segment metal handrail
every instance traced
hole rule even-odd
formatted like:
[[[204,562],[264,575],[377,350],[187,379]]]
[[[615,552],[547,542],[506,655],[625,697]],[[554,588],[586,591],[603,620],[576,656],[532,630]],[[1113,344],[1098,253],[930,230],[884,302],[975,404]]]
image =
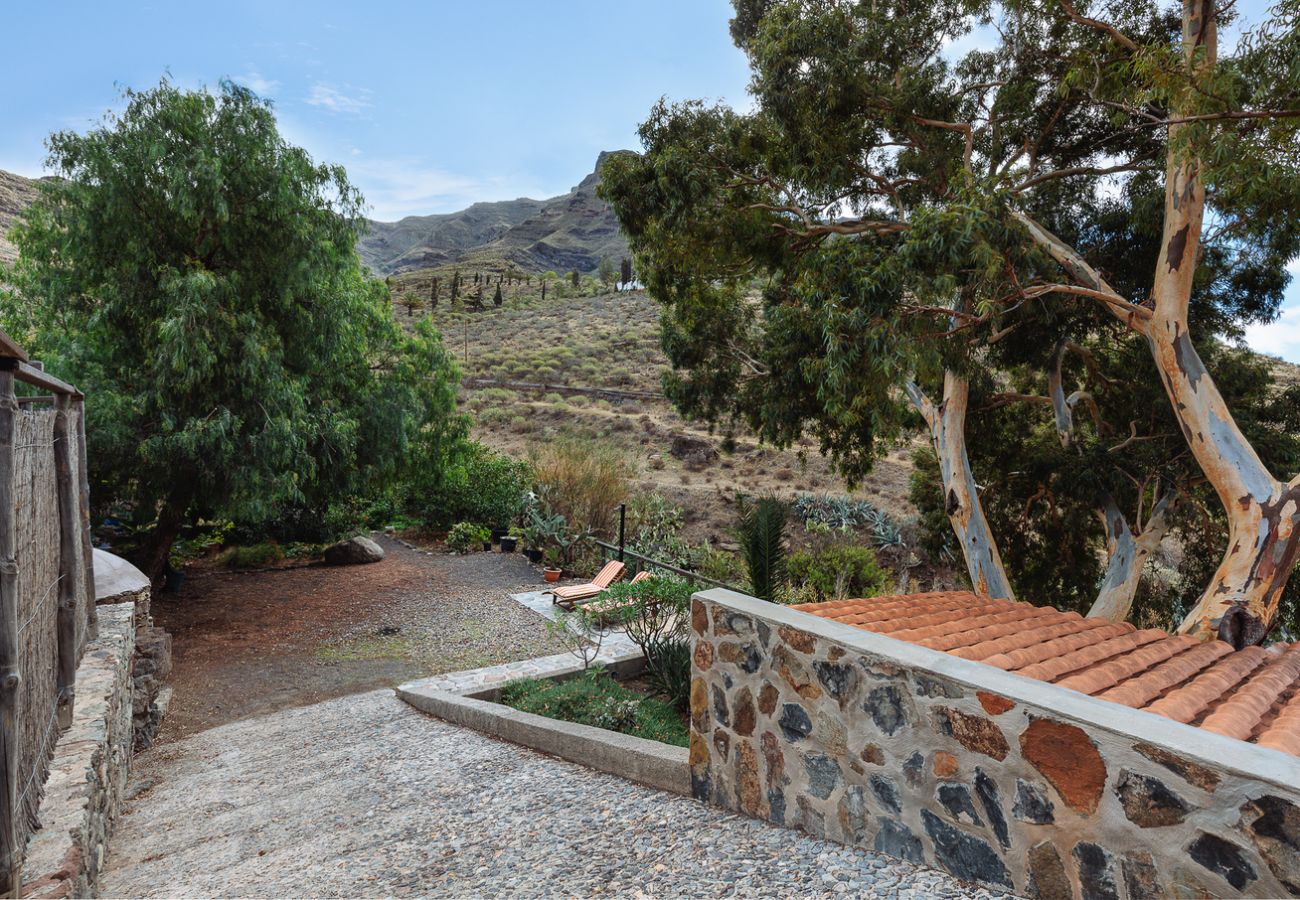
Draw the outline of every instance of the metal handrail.
[[[689,584],[697,582],[741,593],[748,593],[745,589],[684,569],[641,553],[596,539],[592,537],[591,541],[604,550],[613,553],[632,557],[647,563],[655,568],[663,569],[686,579]]]

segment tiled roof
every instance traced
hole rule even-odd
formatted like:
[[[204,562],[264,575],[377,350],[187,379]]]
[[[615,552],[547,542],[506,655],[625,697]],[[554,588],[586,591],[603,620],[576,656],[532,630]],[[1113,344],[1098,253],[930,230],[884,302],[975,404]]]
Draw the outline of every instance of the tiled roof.
[[[981,597],[969,592],[940,592],[798,605],[795,609],[1027,676],[1300,757],[1300,643],[1245,648],[1237,651],[1223,641],[1202,642],[1188,635],[1171,635],[1159,629],[1138,629],[1130,625],[1019,602]]]

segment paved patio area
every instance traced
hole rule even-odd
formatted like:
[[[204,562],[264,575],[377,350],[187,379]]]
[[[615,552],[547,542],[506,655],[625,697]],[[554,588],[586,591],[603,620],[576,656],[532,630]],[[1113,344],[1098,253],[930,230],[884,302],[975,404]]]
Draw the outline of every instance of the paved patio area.
[[[383,689],[240,721],[153,748],[137,757],[128,807],[118,824],[100,887],[101,896],[654,896],[857,895],[910,898],[995,896],[928,869],[812,839],[548,757],[428,718]]]

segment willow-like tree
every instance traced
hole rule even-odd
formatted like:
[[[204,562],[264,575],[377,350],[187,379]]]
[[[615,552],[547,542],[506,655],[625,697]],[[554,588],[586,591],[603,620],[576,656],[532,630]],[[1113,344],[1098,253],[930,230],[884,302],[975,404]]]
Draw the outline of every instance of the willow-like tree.
[[[1181,628],[1241,644],[1261,641],[1273,621],[1300,543],[1300,476],[1270,469],[1239,424],[1202,357],[1212,340],[1275,316],[1300,239],[1300,33],[1298,0],[1283,0],[1262,23],[1246,24],[1230,55],[1218,55],[1219,8],[1212,0],[1187,0],[1172,14],[1145,0],[1088,9],[1070,3],[943,0],[929,4],[737,0],[731,34],[752,65],[752,113],[693,102],[657,106],[640,130],[645,153],[612,155],[602,170],[602,195],[613,202],[649,291],[664,305],[665,345],[675,369],[667,388],[685,412],[710,418],[743,417],[766,439],[784,444],[811,430],[851,480],[867,471],[886,440],[909,427],[908,400],[928,425],[941,471],[944,507],[977,588],[992,595],[1014,595],[973,476],[965,439],[972,379],[992,377],[1011,355],[1050,374],[1061,342],[1084,345],[1102,329],[1113,342],[1143,345],[1151,365],[1133,374],[1161,387],[1184,447],[1219,500],[1228,532],[1220,563]],[[1047,397],[1064,434],[1088,390]],[[936,52],[988,24],[977,34],[989,44],[953,60]],[[1138,509],[1154,510],[1164,499],[1148,481]]]
[[[365,275],[354,249],[364,203],[340,167],[319,165],[280,135],[270,105],[243,88],[223,81],[218,92],[184,91],[166,81],[148,91],[125,91],[125,108],[85,134],[62,132],[49,137],[49,167],[61,177],[41,182],[41,195],[15,231],[20,261],[0,279],[16,287],[4,319],[87,395],[89,457],[97,502],[126,504],[149,533],[143,566],[151,576],[161,574],[176,536],[194,515],[257,522],[288,506],[320,513],[332,500],[389,484],[416,447],[432,451],[455,432],[455,367],[426,319],[407,334],[397,325],[386,285]]]

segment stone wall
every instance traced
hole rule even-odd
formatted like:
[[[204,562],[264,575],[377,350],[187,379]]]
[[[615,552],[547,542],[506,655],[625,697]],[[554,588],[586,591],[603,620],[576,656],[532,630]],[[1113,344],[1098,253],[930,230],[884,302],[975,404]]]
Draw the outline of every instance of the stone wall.
[[[1300,759],[1000,670],[719,589],[696,594],[692,609],[691,771],[693,792],[700,800],[824,837],[941,868],[963,878],[1033,897],[1144,898],[1171,896],[1300,896]]]
[[[171,671],[171,636],[163,629],[154,625],[151,613],[152,588],[149,579],[136,567],[124,559],[103,549],[95,549],[94,554],[94,568],[96,603],[101,604],[133,603],[136,635],[136,657],[134,663],[133,717],[135,733],[135,749],[141,750],[151,746],[160,726],[165,710],[159,699],[165,681]]]
[[[134,609],[132,602],[98,607],[98,638],[88,644],[77,672],[72,725],[58,739],[39,811],[40,828],[29,841],[23,867],[25,897],[93,897],[93,886],[103,863],[112,824],[121,806],[132,755],[132,663],[135,640]]]

